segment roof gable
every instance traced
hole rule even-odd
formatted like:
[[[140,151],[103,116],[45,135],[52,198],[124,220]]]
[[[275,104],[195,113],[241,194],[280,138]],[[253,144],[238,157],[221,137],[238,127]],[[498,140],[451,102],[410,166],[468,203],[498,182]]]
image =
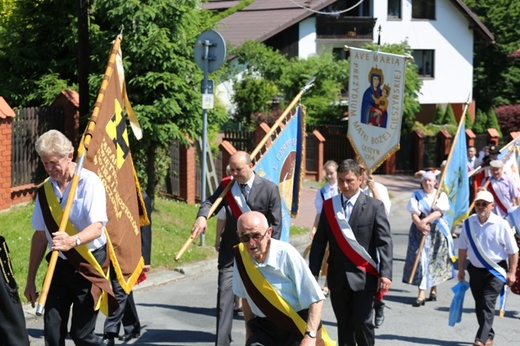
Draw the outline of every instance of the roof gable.
[[[247,40],[257,40],[262,42],[291,26],[315,14],[315,12],[337,1],[335,0],[298,0],[298,2],[308,6],[308,9],[303,8],[295,2],[288,0],[262,0],[255,2],[241,10],[225,18],[218,23],[216,28],[228,43],[234,46],[238,46]]]

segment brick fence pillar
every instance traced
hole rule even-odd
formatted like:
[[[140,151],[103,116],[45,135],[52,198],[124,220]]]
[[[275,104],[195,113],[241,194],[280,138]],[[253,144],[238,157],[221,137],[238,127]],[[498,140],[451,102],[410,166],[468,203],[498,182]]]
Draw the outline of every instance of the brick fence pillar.
[[[315,137],[315,146],[316,144],[315,153],[315,157],[310,159],[315,159],[315,166],[316,172],[306,172],[307,175],[314,175],[314,180],[320,182],[324,179],[324,173],[322,168],[324,164],[324,144],[326,140],[323,136],[318,130],[313,130],[313,134]]]
[[[493,128],[489,128],[488,130],[487,128],[488,142],[489,143],[493,143],[496,145],[498,145],[500,136],[498,131],[497,130]]]
[[[222,156],[222,161],[221,159],[222,165],[222,175],[223,177],[227,176],[226,172],[226,168],[229,163],[230,157],[237,151],[236,149],[229,141],[223,140],[219,145]]]
[[[474,133],[471,129],[466,129],[465,131],[467,147],[474,147],[476,143],[475,144],[476,139],[476,135]]]
[[[12,155],[12,120],[16,115],[12,108],[7,103],[0,95],[0,210],[10,209],[11,205],[11,201]]]
[[[267,123],[263,122],[262,121],[257,127],[254,132],[254,149],[256,149],[265,136],[271,129]],[[271,138],[268,138],[267,140],[259,151],[255,157],[251,157],[252,161],[256,163],[257,159],[258,159],[262,156],[257,155],[262,154],[267,151],[267,147],[268,148],[271,146],[272,142]]]
[[[440,160],[441,161],[437,163],[440,167],[441,162],[445,160],[446,160],[449,154],[453,137],[449,132],[444,129],[440,131],[438,135],[437,142],[439,146]]]

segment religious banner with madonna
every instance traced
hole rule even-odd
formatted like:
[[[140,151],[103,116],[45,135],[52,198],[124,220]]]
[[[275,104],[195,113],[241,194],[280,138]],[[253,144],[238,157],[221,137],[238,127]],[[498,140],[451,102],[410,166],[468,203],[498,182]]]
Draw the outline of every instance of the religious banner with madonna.
[[[349,120],[347,136],[360,161],[364,164],[368,171],[372,172],[394,153],[399,149],[401,127],[403,108],[406,57],[399,55],[366,50],[350,47],[349,106]]]

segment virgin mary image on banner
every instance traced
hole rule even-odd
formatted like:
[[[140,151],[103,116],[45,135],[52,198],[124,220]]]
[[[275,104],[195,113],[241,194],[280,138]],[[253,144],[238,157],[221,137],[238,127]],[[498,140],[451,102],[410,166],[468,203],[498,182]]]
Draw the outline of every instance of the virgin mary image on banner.
[[[349,110],[348,137],[356,154],[369,171],[373,171],[395,152],[399,149],[400,136],[403,108],[406,57],[404,56],[349,47],[350,53],[349,95]]]
[[[361,116],[361,122],[365,124],[386,128],[388,115],[387,111],[388,105],[388,99],[391,88],[387,85],[383,85],[384,81],[384,73],[380,68],[374,67],[370,70],[368,77],[370,84],[363,94]]]

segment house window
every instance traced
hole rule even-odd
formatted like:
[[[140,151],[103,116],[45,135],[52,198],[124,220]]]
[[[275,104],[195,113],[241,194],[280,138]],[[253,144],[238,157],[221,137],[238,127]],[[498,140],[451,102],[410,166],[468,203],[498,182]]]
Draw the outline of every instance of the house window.
[[[345,49],[343,48],[333,48],[333,56],[336,61],[345,60],[349,58],[349,51],[345,51]]]
[[[412,0],[412,18],[417,19],[435,19],[435,0]]]
[[[401,19],[401,1],[403,0],[388,0],[388,7],[387,14],[389,19]]]
[[[418,68],[418,73],[420,77],[427,78],[434,78],[434,50],[414,50],[412,55],[416,64]]]

